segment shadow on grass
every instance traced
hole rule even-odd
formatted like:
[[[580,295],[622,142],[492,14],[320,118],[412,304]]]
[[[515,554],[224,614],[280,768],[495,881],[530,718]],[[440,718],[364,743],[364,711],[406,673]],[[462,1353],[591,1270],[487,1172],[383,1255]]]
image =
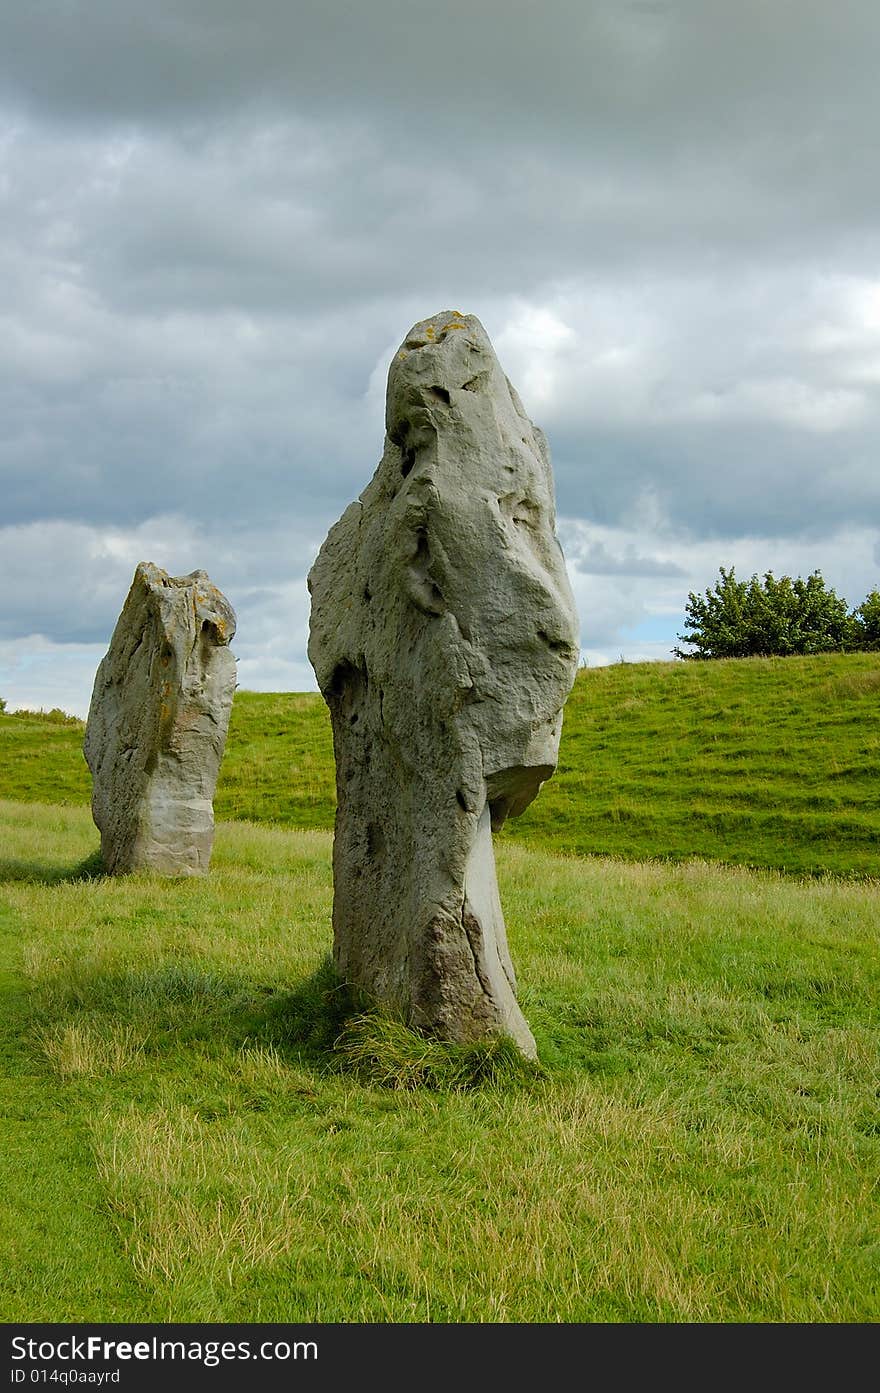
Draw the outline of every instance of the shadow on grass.
[[[367,1085],[398,1090],[462,1091],[476,1088],[518,1086],[542,1076],[540,1067],[522,1056],[513,1041],[496,1037],[469,1043],[451,1043],[420,1035],[402,1022],[375,1010],[365,1010],[340,980],[329,954],[312,974],[290,991],[264,984],[188,959],[171,958],[152,967],[115,966],[102,957],[54,962],[51,974],[38,982],[31,1003],[31,1024],[43,1031],[84,1031],[101,1043],[123,1027],[138,1041],[138,1063],[175,1058],[192,1047],[203,1057],[259,1046],[272,1049],[286,1063],[326,1073],[350,1072]]]
[[[30,860],[15,860],[7,858],[0,858],[0,883],[24,883],[48,885],[103,879],[105,875],[100,851],[97,850],[73,866],[67,866]]]
[[[449,1042],[419,1034],[401,1021],[358,1000],[340,980],[332,960],[328,956],[309,980],[278,1003],[272,1042],[281,1052],[293,1046],[303,1055],[326,1061],[333,1069],[351,1071],[367,1084],[396,1091],[427,1090],[448,1092],[487,1087],[501,1088],[526,1084],[545,1075],[540,1065],[525,1058],[512,1040],[496,1036],[468,1043]]]
[[[313,973],[290,991],[277,984],[267,984],[190,958],[173,956],[149,965],[113,962],[107,951],[98,950],[92,957],[71,954],[51,963],[51,970],[38,978],[31,991],[31,1013],[40,1026],[66,1027],[84,1023],[100,1033],[109,1025],[130,1027],[145,1044],[145,1055],[157,1059],[192,1045],[222,1050],[239,1049],[247,1043],[273,1046],[283,1058],[327,1066],[342,1062],[333,1047],[354,1006],[328,955]]]
[[[260,1038],[273,1045],[283,1054],[295,1053],[316,1061],[323,1060],[338,1067],[340,1060],[336,1044],[347,1022],[356,1012],[356,1005],[348,988],[339,978],[332,957],[327,954],[314,973],[291,991],[280,993],[267,1005]]]

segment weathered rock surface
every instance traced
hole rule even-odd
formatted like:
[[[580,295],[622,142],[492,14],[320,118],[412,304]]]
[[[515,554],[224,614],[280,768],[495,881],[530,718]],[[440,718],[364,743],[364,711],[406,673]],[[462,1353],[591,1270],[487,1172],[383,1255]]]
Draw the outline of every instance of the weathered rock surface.
[[[564,702],[577,671],[578,631],[574,604],[555,530],[554,488],[548,448],[501,369],[479,320],[446,311],[414,326],[396,355],[388,376],[385,450],[372,481],[331,530],[308,577],[312,599],[309,655],[332,717],[338,798],[334,851],[334,957],[344,981],[427,1033],[458,1042],[507,1033],[530,1055],[536,1046],[519,1009],[496,879],[491,830],[525,809],[556,766]]]
[[[213,797],[226,737],[236,681],[236,662],[228,646],[235,631],[235,615],[227,600],[200,569],[185,577],[172,577],[151,563],[140,563],[107,651],[97,671],[85,735],[84,754],[93,777],[92,812],[100,833],[105,869],[113,874],[148,868],[170,875],[200,874],[208,870],[214,832]]]

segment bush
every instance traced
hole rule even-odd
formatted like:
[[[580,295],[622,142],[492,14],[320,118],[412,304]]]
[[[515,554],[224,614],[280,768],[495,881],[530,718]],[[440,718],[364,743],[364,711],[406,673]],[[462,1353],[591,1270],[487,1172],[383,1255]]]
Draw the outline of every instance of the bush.
[[[78,717],[70,714],[57,707],[49,710],[42,709],[34,710],[27,708],[21,708],[9,713],[13,717],[28,721],[38,721],[54,725],[71,726],[83,726],[83,721]]]
[[[674,648],[675,655],[686,660],[731,657],[803,655],[846,650],[856,647],[858,622],[848,611],[847,602],[827,587],[818,569],[805,579],[777,578],[768,571],[762,581],[754,574],[748,582],[736,580],[734,568],[720,568],[720,580],[701,597],[690,591],[686,608],[686,634],[677,635],[692,651]],[[879,618],[871,609],[867,623]]]
[[[880,651],[880,591],[874,588],[853,614],[853,647],[859,651]]]

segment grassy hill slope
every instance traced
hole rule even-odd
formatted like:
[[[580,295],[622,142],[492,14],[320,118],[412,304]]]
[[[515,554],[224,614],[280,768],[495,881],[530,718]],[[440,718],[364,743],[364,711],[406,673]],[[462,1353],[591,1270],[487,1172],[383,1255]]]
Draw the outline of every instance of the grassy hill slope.
[[[74,718],[27,711],[10,714],[0,712],[0,796],[27,801],[67,804],[88,803],[91,791],[91,779],[82,754],[84,724]]]
[[[880,662],[875,654],[848,654],[799,658],[731,660],[701,663],[621,664],[580,672],[566,709],[559,770],[533,805],[500,837],[573,854],[613,854],[630,859],[699,857],[807,874],[877,875],[880,858]],[[309,694],[259,694],[238,692],[215,803],[217,817],[279,822],[298,827],[331,828],[334,808],[334,777],[329,721],[321,697]],[[80,752],[82,728],[17,716],[0,716],[0,797],[76,803],[88,799],[89,779]]]
[[[509,835],[569,852],[614,853],[628,858],[701,856],[737,864],[773,867],[799,873],[877,874],[880,863],[880,662],[875,654],[611,666],[581,674],[567,706],[559,771]]]

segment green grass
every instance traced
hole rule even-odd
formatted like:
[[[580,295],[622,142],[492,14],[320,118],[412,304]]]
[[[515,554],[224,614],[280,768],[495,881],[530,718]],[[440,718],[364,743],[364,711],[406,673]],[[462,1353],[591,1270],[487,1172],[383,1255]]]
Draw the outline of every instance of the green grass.
[[[202,881],[94,875],[95,832],[86,808],[0,803],[4,863],[0,879],[0,1043],[4,1056],[1,1174],[2,1321],[876,1321],[880,1315],[879,882],[800,879],[715,865],[566,858],[506,841],[499,847],[499,875],[524,1008],[538,1038],[540,1068],[517,1067],[502,1047],[455,1053],[374,1018],[354,1017],[326,962],[332,889],[329,834],[239,823],[219,825],[211,875]]]
[[[559,769],[523,816],[507,824],[500,839],[579,855],[608,854],[635,860],[700,858],[811,875],[875,876],[880,865],[880,660],[875,653],[792,658],[614,665],[580,672],[566,708]],[[332,829],[335,802],[332,748],[327,711],[319,695],[237,693],[215,801],[216,816]],[[87,802],[90,784],[81,753],[82,726],[65,727],[38,717],[0,716],[0,797],[64,803]]]
[[[236,694],[215,802],[216,815],[223,818],[276,822],[298,827],[332,829],[335,815],[335,775],[329,717],[325,703],[318,694],[266,694],[241,691]]]
[[[0,713],[0,797],[65,805],[88,803],[91,795],[91,778],[82,753],[85,724],[69,717],[65,722],[51,719],[49,713],[17,712],[12,714]]]
[[[774,868],[800,874],[877,875],[880,868],[880,659],[875,653],[794,658],[618,665],[581,672],[566,708],[558,771],[520,820],[508,824],[509,836],[550,850],[644,858],[708,858],[730,864]]]

